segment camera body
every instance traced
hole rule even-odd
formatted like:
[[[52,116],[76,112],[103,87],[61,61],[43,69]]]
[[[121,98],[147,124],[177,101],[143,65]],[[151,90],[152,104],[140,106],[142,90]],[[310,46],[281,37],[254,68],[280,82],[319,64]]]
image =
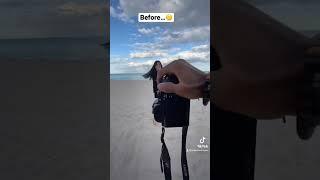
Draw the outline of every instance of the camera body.
[[[160,92],[158,99],[153,105],[153,111],[154,117],[157,122],[162,123],[163,128],[164,127],[182,127],[187,126],[189,125],[190,105],[190,100],[186,98],[177,95],[173,93],[168,93]],[[171,82],[176,84],[179,82],[176,76],[172,75],[166,75],[161,79],[160,83],[165,82]]]

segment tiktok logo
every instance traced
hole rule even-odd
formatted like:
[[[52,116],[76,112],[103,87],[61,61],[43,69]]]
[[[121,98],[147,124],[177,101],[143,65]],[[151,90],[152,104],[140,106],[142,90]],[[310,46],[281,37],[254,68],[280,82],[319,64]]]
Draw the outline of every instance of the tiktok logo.
[[[206,141],[208,141],[206,137],[203,136],[200,140],[200,143],[196,145],[197,149],[187,149],[187,152],[207,152],[209,151],[209,147]]]
[[[200,140],[200,143],[203,144],[206,138],[204,137],[203,136]]]

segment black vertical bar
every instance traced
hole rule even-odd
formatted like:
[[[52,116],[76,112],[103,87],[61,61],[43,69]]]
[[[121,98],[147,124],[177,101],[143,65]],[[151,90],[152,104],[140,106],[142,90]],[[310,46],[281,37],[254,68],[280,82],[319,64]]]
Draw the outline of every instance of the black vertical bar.
[[[211,99],[210,102],[210,115],[211,119],[210,128],[210,132],[212,149],[210,157],[210,170],[211,168],[210,178],[216,180],[228,180],[232,179],[243,180],[253,180],[254,178],[255,157],[256,137],[257,120],[243,115],[222,110],[214,105],[214,89],[216,88],[213,80],[211,81],[212,86],[210,94]],[[210,45],[211,49],[210,56],[210,62],[211,80],[214,75],[213,71],[215,71],[223,67],[219,57],[219,52],[216,52],[213,46],[214,37],[213,36],[215,28],[220,28],[214,26],[213,18],[214,16],[214,1],[211,1],[210,8]]]

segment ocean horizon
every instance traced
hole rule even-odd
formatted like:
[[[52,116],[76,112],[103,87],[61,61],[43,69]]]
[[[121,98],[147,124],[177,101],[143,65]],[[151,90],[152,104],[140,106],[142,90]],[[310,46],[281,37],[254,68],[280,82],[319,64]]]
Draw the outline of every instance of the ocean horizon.
[[[150,79],[145,79],[143,76],[144,73],[112,73],[114,74],[110,74],[110,80],[148,80]],[[210,71],[205,71],[205,73],[207,73]]]
[[[141,76],[145,73],[119,73],[117,74],[110,74],[110,80],[149,80],[142,77],[144,76]]]

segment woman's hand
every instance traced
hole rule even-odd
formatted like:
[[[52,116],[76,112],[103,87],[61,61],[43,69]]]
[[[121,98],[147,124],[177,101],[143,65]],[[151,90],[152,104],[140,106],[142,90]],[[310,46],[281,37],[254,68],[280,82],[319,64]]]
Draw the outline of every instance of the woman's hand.
[[[186,98],[193,99],[199,98],[203,96],[202,89],[203,86],[207,78],[205,73],[194,67],[184,60],[183,59],[179,59],[172,62],[158,71],[157,74],[158,89],[163,92],[168,93],[174,93],[178,95]],[[178,78],[179,82],[178,84],[170,83],[172,82],[159,83],[160,79],[165,75],[170,75],[168,74],[173,74]]]

